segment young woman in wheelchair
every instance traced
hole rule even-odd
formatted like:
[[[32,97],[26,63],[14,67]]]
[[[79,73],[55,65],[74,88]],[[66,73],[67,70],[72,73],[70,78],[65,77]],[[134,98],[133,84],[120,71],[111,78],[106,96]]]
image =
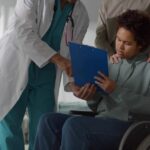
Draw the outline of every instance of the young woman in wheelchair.
[[[104,150],[116,150],[119,148],[119,144],[126,130],[131,126],[132,122],[128,120],[129,112],[133,112],[141,114],[150,114],[150,64],[146,62],[148,57],[146,52],[146,50],[150,44],[150,17],[146,14],[140,11],[136,10],[129,10],[121,14],[118,18],[118,27],[116,35],[116,52],[121,59],[118,64],[113,64],[112,62],[113,57],[110,57],[109,64],[109,77],[104,75],[102,72],[98,72],[97,76],[93,78],[95,78],[95,83],[104,90],[107,94],[96,93],[96,88],[94,85],[88,84],[82,87],[77,87],[74,83],[70,83],[70,87],[75,96],[76,96],[87,101],[90,107],[93,111],[97,111],[98,115],[94,117],[82,116],[75,116],[57,113],[51,113],[44,115],[41,119],[38,129],[35,145],[35,150]]]

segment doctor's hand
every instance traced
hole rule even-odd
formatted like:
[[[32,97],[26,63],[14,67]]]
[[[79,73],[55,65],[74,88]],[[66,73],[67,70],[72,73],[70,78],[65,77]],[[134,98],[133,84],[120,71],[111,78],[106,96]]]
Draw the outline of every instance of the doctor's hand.
[[[115,81],[111,80],[101,72],[98,72],[98,76],[94,77],[96,79],[95,83],[106,92],[108,93],[112,93],[115,89],[116,88],[116,84]]]
[[[87,101],[93,99],[94,96],[96,92],[96,88],[95,85],[91,84],[85,84],[84,86],[80,87],[74,84],[74,82],[73,82],[71,83],[70,84],[70,88],[72,91],[74,95],[75,96],[79,98]]]
[[[50,60],[51,62],[55,64],[63,71],[65,71],[65,72],[70,78],[72,76],[72,72],[71,63],[69,59],[67,59],[64,57],[58,54],[55,54]]]

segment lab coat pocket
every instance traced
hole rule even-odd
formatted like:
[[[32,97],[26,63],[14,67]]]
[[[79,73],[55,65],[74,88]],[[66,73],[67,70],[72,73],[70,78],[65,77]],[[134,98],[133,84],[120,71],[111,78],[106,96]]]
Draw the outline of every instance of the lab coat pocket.
[[[13,80],[13,77],[17,75],[18,73],[17,71],[20,63],[19,60],[19,56],[20,54],[18,52],[17,47],[12,36],[8,35],[9,36],[5,36],[0,42],[0,70],[1,76],[5,76],[5,79],[9,80]]]

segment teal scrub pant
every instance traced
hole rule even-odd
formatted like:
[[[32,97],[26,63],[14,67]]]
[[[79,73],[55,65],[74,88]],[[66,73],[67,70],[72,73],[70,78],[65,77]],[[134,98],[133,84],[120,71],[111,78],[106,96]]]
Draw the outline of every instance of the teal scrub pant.
[[[32,85],[28,84],[17,103],[0,123],[0,150],[24,150],[24,142],[22,128],[22,123],[24,115],[26,111],[26,107],[28,109],[29,117],[29,150],[33,150],[34,141],[36,133],[38,123],[41,116],[42,115],[47,112],[53,112],[54,110],[55,103],[54,92],[54,85],[55,81],[51,82],[52,86],[51,84],[50,86],[50,82],[46,84],[46,83],[38,85],[30,86]]]

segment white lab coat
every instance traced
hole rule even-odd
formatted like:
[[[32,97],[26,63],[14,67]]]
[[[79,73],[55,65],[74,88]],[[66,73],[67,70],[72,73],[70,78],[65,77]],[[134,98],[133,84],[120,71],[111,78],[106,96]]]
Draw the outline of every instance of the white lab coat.
[[[5,34],[0,41],[0,120],[4,117],[16,103],[24,90],[27,84],[28,80],[28,68],[31,61],[35,62],[40,68],[47,64],[49,60],[56,52],[45,43],[41,41],[41,37],[45,34],[49,27],[51,23],[54,11],[54,0],[18,0],[15,9],[15,13],[13,17],[9,28]],[[82,3],[78,0],[75,5],[72,16],[75,24],[73,35],[73,41],[81,43],[86,32],[89,24],[89,20],[87,12],[85,8]],[[65,41],[65,30],[64,30],[61,42],[60,54],[65,57],[69,57],[69,51]],[[57,101],[57,97],[60,83],[61,71],[57,68],[57,73],[55,87],[55,95]]]

